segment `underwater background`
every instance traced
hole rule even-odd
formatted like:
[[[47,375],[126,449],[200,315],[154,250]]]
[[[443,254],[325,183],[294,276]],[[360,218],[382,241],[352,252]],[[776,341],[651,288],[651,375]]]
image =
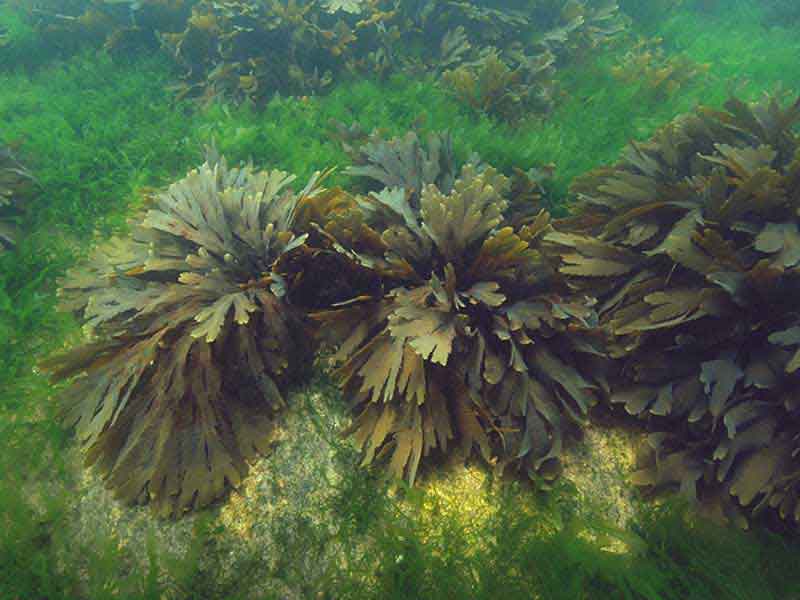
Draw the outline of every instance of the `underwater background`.
[[[800,322],[795,305],[800,242],[800,3],[781,0],[270,1],[266,0],[0,0],[0,599],[204,598],[306,598],[800,599],[800,402],[796,400]],[[426,380],[412,396],[413,378]]]

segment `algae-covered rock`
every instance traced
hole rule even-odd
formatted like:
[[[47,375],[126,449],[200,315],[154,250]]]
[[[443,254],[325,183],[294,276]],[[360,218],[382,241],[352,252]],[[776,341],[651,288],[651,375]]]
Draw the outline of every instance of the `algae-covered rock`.
[[[158,520],[144,507],[127,507],[117,502],[96,475],[77,464],[77,498],[66,520],[76,547],[114,544],[115,573],[157,573],[157,580],[169,599],[194,590],[204,598],[316,598],[356,577],[363,583],[365,595],[380,573],[386,535],[415,537],[422,546],[437,547],[456,532],[471,546],[462,550],[470,557],[496,541],[486,537],[486,529],[509,506],[498,503],[498,494],[516,486],[492,478],[491,470],[478,464],[453,463],[423,474],[415,489],[389,484],[358,466],[358,452],[340,433],[349,420],[338,390],[321,375],[289,397],[291,407],[278,422],[272,452],[254,463],[248,476],[227,500],[205,511],[176,520]],[[607,518],[612,525],[624,525],[635,512],[629,489],[622,482],[632,448],[624,435],[609,436],[607,430],[589,428],[584,443],[565,454],[565,479],[577,492],[567,498],[577,515]],[[533,518],[543,535],[561,527],[532,490],[522,490],[512,496],[519,512]],[[94,566],[87,565],[83,576],[89,589]]]
[[[152,552],[159,556],[159,579],[166,588],[179,589],[189,585],[182,577],[193,571],[194,584],[203,588],[206,597],[225,597],[229,593],[250,589],[247,598],[260,598],[269,593],[278,593],[285,598],[302,598],[323,580],[337,560],[340,549],[333,543],[338,524],[328,507],[343,475],[357,468],[354,455],[339,441],[337,433],[343,424],[343,412],[333,401],[336,391],[322,380],[294,393],[291,399],[292,408],[277,422],[272,452],[252,464],[248,477],[222,502],[205,511],[174,520],[159,519],[146,507],[128,507],[117,501],[94,472],[74,465],[81,474],[78,479],[78,498],[70,521],[76,544],[92,546],[99,539],[113,537],[125,562],[118,569],[145,572],[149,569]]]

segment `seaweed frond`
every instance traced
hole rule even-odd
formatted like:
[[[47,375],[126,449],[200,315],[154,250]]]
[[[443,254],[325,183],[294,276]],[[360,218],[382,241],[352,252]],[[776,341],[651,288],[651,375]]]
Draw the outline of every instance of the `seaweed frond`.
[[[421,140],[415,131],[409,132],[404,136],[386,140],[376,131],[352,144],[344,142],[343,146],[350,156],[353,164],[344,171],[349,175],[366,179],[377,184],[377,189],[390,188],[402,188],[415,199],[419,197],[425,185],[433,184],[446,193],[451,190],[457,174],[452,138],[449,133],[431,133]],[[349,132],[354,136],[360,129],[355,125],[347,129],[341,128],[345,134]]]
[[[545,51],[533,56],[517,55],[513,64],[509,65],[511,61],[502,58],[496,50],[491,50],[481,60],[446,71],[442,74],[442,82],[454,97],[478,113],[498,117],[505,120],[516,120],[531,112],[546,113],[553,107],[553,80],[555,57],[550,51]]]

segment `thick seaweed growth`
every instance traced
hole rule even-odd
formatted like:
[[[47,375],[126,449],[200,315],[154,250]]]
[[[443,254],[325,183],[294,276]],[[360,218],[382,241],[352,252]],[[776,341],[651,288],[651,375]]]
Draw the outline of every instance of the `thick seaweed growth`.
[[[100,46],[113,54],[131,54],[143,51],[151,51],[160,47],[159,34],[178,30],[189,16],[195,0],[121,0],[116,1],[96,0],[10,0],[9,4],[15,7],[30,25],[37,31],[48,51],[63,54],[73,53],[85,45]]]
[[[325,228],[335,248],[359,264],[376,272],[383,282],[383,294],[355,300],[352,305],[317,315],[329,337],[342,344],[333,360],[343,362],[340,373],[356,414],[353,431],[359,445],[365,449],[364,463],[370,463],[377,454],[390,456],[389,470],[413,483],[421,460],[435,449],[441,455],[454,445],[467,457],[475,446],[485,460],[502,468],[515,462],[524,474],[542,472],[550,478],[557,472],[564,434],[585,416],[596,400],[589,368],[575,368],[577,352],[591,352],[591,342],[580,331],[593,325],[593,312],[588,299],[567,294],[539,241],[551,227],[547,213],[542,211],[528,224],[514,228],[505,222],[510,181],[490,167],[465,166],[453,184],[441,176],[438,152],[418,170],[416,161],[404,163],[409,172],[392,180],[414,182],[418,187],[390,187],[355,200],[360,210],[333,212]],[[357,171],[385,179],[388,171],[372,166]],[[450,188],[439,189],[435,181]]]
[[[228,168],[224,160],[214,158],[156,196],[155,203],[128,238],[100,246],[88,268],[74,272],[62,282],[66,308],[79,312],[98,339],[47,362],[56,379],[77,376],[63,397],[65,421],[76,428],[78,437],[88,449],[87,463],[97,464],[108,485],[128,502],[151,502],[161,514],[175,514],[187,508],[204,507],[242,479],[247,469],[246,461],[267,450],[273,417],[285,403],[283,389],[313,350],[309,327],[302,313],[287,303],[284,279],[272,269],[276,260],[304,242],[292,230],[297,205],[318,190],[315,178],[298,195],[286,188],[294,178],[282,171],[255,171],[252,167]]]
[[[555,64],[564,65],[607,43],[624,29],[625,23],[614,0],[556,0],[530,3],[527,7],[491,7],[469,2],[399,2],[388,0],[366,2],[229,0],[130,1],[72,0],[66,3],[42,0],[17,5],[20,12],[50,46],[61,52],[73,52],[83,44],[101,45],[114,56],[128,56],[162,46],[183,72],[176,88],[178,97],[196,97],[208,102],[219,99],[262,105],[276,94],[305,96],[324,92],[346,75],[386,77],[389,73],[431,74],[453,89],[455,96],[479,112],[515,120],[532,111],[546,112],[551,106]]]
[[[99,598],[399,597],[495,597],[500,589],[509,597],[660,598],[792,598],[798,596],[797,543],[758,532],[748,534],[716,529],[666,513],[611,534],[602,524],[570,521],[555,508],[579,501],[581,489],[550,497],[557,506],[538,512],[529,493],[505,500],[487,495],[503,523],[462,527],[442,515],[427,489],[443,471],[426,470],[416,485],[384,499],[382,471],[356,468],[364,456],[331,433],[351,454],[339,477],[320,467],[328,489],[348,484],[334,507],[317,505],[314,495],[292,503],[276,472],[267,469],[271,498],[255,507],[260,516],[250,547],[236,527],[224,529],[219,516],[249,509],[247,492],[260,483],[258,469],[230,502],[173,523],[147,521],[146,512],[115,506],[74,460],[79,454],[54,414],[69,380],[53,385],[37,366],[43,357],[83,339],[71,315],[55,311],[57,282],[67,268],[84,261],[94,238],[129,233],[124,221],[148,193],[180,178],[196,164],[201,147],[213,137],[233,165],[248,161],[297,174],[303,182],[322,166],[340,166],[326,182],[340,186],[297,206],[296,235],[315,222],[306,241],[271,267],[286,280],[288,305],[319,310],[363,294],[362,307],[385,298],[392,289],[414,287],[354,263],[345,237],[328,225],[331,211],[362,211],[356,200],[382,191],[395,159],[418,167],[430,160],[440,165],[438,180],[415,177],[400,180],[414,208],[426,183],[448,196],[463,164],[475,153],[509,179],[503,223],[519,234],[540,212],[531,199],[540,195],[554,214],[561,214],[571,181],[599,165],[612,164],[628,140],[646,140],[678,114],[695,111],[698,101],[718,111],[732,90],[745,102],[767,90],[796,89],[800,79],[798,35],[790,13],[768,11],[787,2],[682,0],[620,1],[621,11],[634,18],[627,33],[586,37],[604,26],[587,13],[599,14],[604,1],[401,2],[373,21],[369,2],[318,2],[298,24],[275,27],[282,33],[299,31],[302,41],[269,48],[278,55],[290,46],[303,73],[295,80],[282,81],[286,64],[277,60],[272,71],[257,62],[260,53],[208,36],[227,55],[191,73],[172,42],[188,30],[195,2],[7,1],[0,6],[0,108],[3,144],[10,144],[36,179],[36,200],[22,210],[2,209],[26,233],[0,259],[0,591],[13,598]],[[661,449],[690,450],[713,465],[695,487],[702,505],[736,518],[742,509],[713,478],[720,467],[710,453],[728,436],[725,416],[710,430],[708,414],[695,423],[653,414],[654,403],[641,413],[643,423],[679,434]],[[529,88],[514,82],[495,96],[487,60],[513,74],[520,67],[517,41],[525,47],[525,56],[549,62]],[[259,534],[270,525],[269,505],[283,518],[297,503],[307,509],[269,554]],[[354,154],[341,150],[331,119],[380,133],[351,140]],[[531,244],[546,264],[577,253],[539,238]],[[446,72],[471,73],[478,84],[465,96],[442,82]],[[513,431],[486,429],[491,451],[502,457],[501,440],[520,435],[524,424],[517,418]],[[130,539],[116,518],[145,521],[158,536]],[[142,18],[158,4],[182,8],[180,20]],[[770,388],[758,388],[759,408],[785,417]],[[555,222],[544,234],[579,235],[592,225]],[[353,551],[327,571],[320,547]],[[797,347],[775,345],[759,331],[760,349],[787,356]],[[658,334],[649,332],[641,342],[651,356],[675,356],[668,348],[654,352]],[[632,384],[631,371],[607,374],[615,391]],[[341,18],[358,40],[328,36]],[[373,461],[389,464],[393,442],[389,435]],[[254,83],[251,75],[273,73],[285,90],[276,98],[272,79]],[[578,292],[603,294],[607,277],[586,278],[592,287]],[[87,6],[103,16],[102,27],[88,32]],[[277,443],[274,456],[288,455],[296,430]],[[322,65],[319,88],[293,82],[312,77],[315,64]],[[311,49],[304,31],[315,24],[323,34]],[[556,332],[557,339],[571,343],[588,335],[584,332]],[[327,387],[316,391],[338,409],[341,397]],[[752,450],[740,451],[729,472],[741,471]],[[457,516],[466,513],[460,501],[484,495],[473,489],[457,498]],[[626,543],[622,555],[606,551],[608,538]],[[617,263],[628,248],[617,243],[606,257]],[[591,379],[601,404],[607,390],[600,376]],[[205,102],[175,101],[177,88]],[[582,276],[554,273],[555,287]],[[727,401],[740,401],[745,372]],[[622,347],[617,366],[637,363]],[[299,422],[328,420],[299,410]],[[216,2],[237,11],[255,3]],[[796,526],[787,511],[783,524],[771,518],[772,526]],[[335,525],[329,528],[313,525],[320,514]],[[397,496],[421,500],[415,505],[396,504]],[[570,415],[564,413],[565,433],[576,429]],[[331,279],[339,270],[362,280]],[[725,160],[713,146],[702,155]],[[511,468],[532,465],[530,453]],[[381,236],[379,222],[360,215]],[[728,167],[717,164],[729,179],[739,178]],[[473,317],[475,305],[453,312]],[[342,40],[338,57],[328,42]],[[436,162],[434,137],[442,142]],[[574,255],[569,265],[585,268]],[[541,173],[553,175],[539,187]],[[737,439],[750,424],[736,428]]]
[[[757,512],[774,507],[783,518],[800,521],[800,482],[797,459],[800,449],[800,406],[795,397],[800,356],[800,324],[794,300],[800,287],[798,216],[800,207],[800,145],[795,127],[800,119],[800,100],[785,104],[770,96],[752,106],[733,98],[723,111],[705,108],[672,122],[646,143],[632,144],[617,165],[595,171],[577,180],[573,187],[580,201],[573,226],[589,230],[592,236],[566,235],[553,240],[574,250],[561,270],[576,277],[576,285],[605,290],[598,308],[602,324],[614,338],[609,351],[624,362],[610,399],[625,406],[629,413],[648,418],[657,432],[649,437],[655,455],[652,467],[634,475],[641,485],[679,484],[684,493],[713,505],[714,511],[729,514],[735,504]]]

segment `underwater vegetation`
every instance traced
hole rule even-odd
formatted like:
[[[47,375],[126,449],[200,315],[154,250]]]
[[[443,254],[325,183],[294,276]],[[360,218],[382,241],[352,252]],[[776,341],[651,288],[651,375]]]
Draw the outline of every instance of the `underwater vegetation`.
[[[501,470],[512,462],[522,473],[546,472],[551,479],[557,471],[563,436],[594,405],[593,385],[570,363],[590,343],[571,329],[590,323],[593,317],[588,299],[569,296],[540,248],[541,239],[550,228],[549,216],[542,210],[530,224],[514,227],[505,222],[510,180],[490,167],[465,165],[455,180],[440,171],[437,160],[402,178],[407,181],[423,173],[422,188],[389,187],[356,200],[361,210],[333,212],[325,227],[336,249],[381,277],[382,294],[359,299],[342,308],[315,314],[327,339],[339,342],[333,361],[342,363],[338,371],[356,414],[352,428],[357,444],[365,449],[364,464],[370,464],[375,456],[387,456],[390,472],[413,483],[420,461],[435,449],[440,455],[455,445],[465,458],[476,448],[484,459]]]
[[[413,129],[403,136],[386,139],[385,133],[374,129],[369,135],[357,121],[349,126],[334,121],[335,135],[351,163],[343,172],[352,178],[351,188],[363,193],[379,191],[389,188],[404,188],[412,205],[416,205],[424,186],[433,184],[441,191],[451,191],[457,175],[460,163],[472,165],[481,172],[487,167],[476,152],[472,152],[463,161],[456,157],[453,137],[450,132],[429,132],[423,136]],[[514,167],[507,181],[509,206],[506,211],[509,224],[520,225],[534,220],[541,214],[543,201],[548,196],[543,184],[552,177],[555,166],[551,163],[525,171]]]
[[[447,89],[452,87],[454,96],[478,112],[515,120],[532,111],[545,112],[552,106],[555,68],[581,59],[622,32],[626,23],[613,0],[534,0],[505,7],[466,2],[329,1],[285,2],[257,0],[138,1],[78,0],[65,3],[46,1],[18,4],[18,9],[51,45],[61,51],[75,51],[77,43],[94,43],[118,57],[162,46],[181,70],[180,82],[174,87],[178,98],[193,97],[207,104],[217,98],[263,106],[274,94],[308,96],[326,91],[334,82],[348,75],[387,77],[391,73],[402,72],[439,78]]]
[[[367,134],[358,122],[348,126],[334,122],[343,149],[352,163],[347,168],[345,173],[364,184],[361,191],[378,191],[388,188],[402,188],[407,195],[416,202],[426,185],[436,185],[439,190],[451,191],[457,175],[457,160],[454,153],[452,136],[448,133],[431,132],[422,139],[414,130],[401,137],[386,140],[378,130]]]
[[[557,58],[561,65],[608,41],[624,28],[614,2],[587,3],[573,1],[534,3],[537,9],[504,9],[463,2],[387,2],[278,4],[248,3],[198,3],[184,33],[164,36],[179,63],[184,66],[186,84],[179,94],[192,94],[192,87],[205,90],[202,95],[254,100],[258,105],[277,92],[283,94],[312,94],[322,91],[346,73],[385,77],[394,72],[439,76],[446,87],[455,82],[455,96],[477,111],[517,119],[525,109],[547,110],[551,101],[552,73]],[[536,19],[545,4],[549,14]],[[246,28],[239,23],[245,18]]]
[[[560,513],[565,525],[558,528],[546,513],[522,510],[514,493],[501,493],[492,497],[493,505],[500,509],[483,525],[473,532],[451,522],[432,533],[422,527],[413,512],[395,514],[387,528],[378,532],[378,562],[384,566],[367,592],[364,581],[346,575],[338,577],[337,598],[403,598],[410,594],[425,598],[463,597],[488,600],[497,597],[498,589],[514,600],[536,597],[558,600],[624,598],[670,600],[723,598],[733,600],[795,598],[799,590],[795,577],[778,574],[790,572],[796,545],[784,545],[780,538],[765,536],[757,543],[750,533],[730,528],[724,530],[709,522],[686,521],[686,507],[673,503],[649,510],[630,532],[616,531],[604,524],[602,518],[576,519]],[[591,543],[591,536],[628,545],[629,553],[619,554]]]
[[[156,196],[157,209],[150,209],[127,241],[116,240],[97,249],[88,269],[78,269],[61,283],[66,308],[79,313],[96,340],[46,362],[57,380],[78,375],[64,396],[64,417],[87,448],[87,463],[97,463],[108,484],[127,502],[150,502],[164,516],[207,505],[246,473],[246,460],[268,442],[271,417],[284,402],[279,388],[314,347],[304,314],[288,300],[303,278],[303,261],[318,262],[326,249],[301,251],[299,267],[288,256],[307,239],[291,234],[297,220],[315,228],[329,248],[381,282],[377,292],[363,294],[343,307],[314,313],[328,342],[338,341],[343,383],[357,413],[352,432],[365,451],[364,464],[391,451],[390,471],[413,482],[421,457],[456,444],[466,458],[477,445],[484,459],[501,469],[513,461],[525,472],[555,477],[564,434],[596,401],[591,384],[571,363],[576,352],[592,352],[590,340],[575,330],[595,320],[587,298],[558,295],[568,291],[538,247],[551,222],[544,210],[516,229],[503,223],[511,180],[487,166],[465,165],[456,179],[440,166],[454,163],[443,137],[429,137],[430,152],[423,151],[412,134],[382,145],[412,148],[422,164],[392,162],[386,153],[372,157],[385,169],[352,168],[394,184],[389,172],[410,185],[354,197],[318,189],[316,176],[299,195],[281,191],[293,178],[280,171],[253,173],[250,167],[228,170],[225,161],[216,159]],[[277,272],[282,264],[288,266],[286,279]]]
[[[611,71],[615,78],[628,85],[636,86],[660,99],[667,99],[682,87],[698,80],[709,70],[709,64],[698,64],[684,54],[667,54],[664,50],[660,38],[642,38],[637,40]]]
[[[573,187],[578,199],[573,225],[581,234],[565,234],[559,241],[574,251],[561,270],[576,276],[575,286],[596,290],[600,323],[613,338],[608,352],[622,364],[611,380],[610,400],[649,422],[652,451],[650,466],[634,475],[634,482],[647,486],[675,485],[718,515],[741,521],[740,507],[757,514],[772,507],[785,519],[800,521],[800,482],[797,459],[800,454],[800,406],[795,393],[800,365],[798,314],[794,301],[798,287],[798,210],[800,206],[800,146],[796,129],[800,116],[800,99],[786,104],[773,95],[751,106],[733,98],[720,110],[701,108],[666,125],[648,142],[632,144],[615,166],[596,170],[576,180]]]
[[[247,461],[267,448],[273,415],[284,405],[284,387],[303,365],[313,349],[310,327],[303,314],[286,302],[283,278],[272,269],[280,257],[304,242],[293,230],[297,206],[318,191],[315,178],[297,195],[287,188],[294,178],[282,171],[255,171],[252,167],[232,168],[212,154],[206,164],[155,196],[154,205],[137,224],[129,240],[114,240],[97,249],[88,267],[71,273],[62,284],[65,308],[80,313],[95,340],[47,363],[56,379],[78,375],[64,394],[64,418],[87,448],[87,463],[96,464],[110,486],[126,502],[150,502],[162,515],[171,515],[186,508],[204,507],[247,474]]]
[[[324,507],[341,525],[336,528],[318,528],[298,517],[282,524],[287,549],[276,562],[263,561],[263,547],[248,548],[232,561],[225,559],[236,549],[235,534],[219,536],[213,520],[200,515],[191,529],[189,549],[183,554],[146,539],[146,563],[131,568],[131,555],[142,550],[123,546],[114,537],[77,543],[64,531],[37,520],[35,515],[17,510],[9,527],[0,530],[0,586],[10,597],[78,600],[187,598],[248,600],[280,598],[286,587],[352,600],[418,597],[492,599],[501,589],[511,598],[531,598],[604,600],[616,594],[636,600],[753,600],[780,600],[797,597],[800,586],[794,567],[799,544],[764,531],[745,532],[689,518],[684,506],[673,503],[651,508],[628,530],[615,529],[597,515],[582,517],[571,514],[568,505],[534,503],[514,485],[488,495],[492,514],[476,523],[467,523],[453,506],[420,490],[402,508],[386,500],[385,487],[375,476],[365,480],[355,468],[351,476],[335,484],[334,493]],[[324,566],[310,577],[299,565],[306,559],[319,564],[326,548],[343,546],[345,560]],[[445,516],[427,523],[431,504]],[[609,552],[608,543],[624,544],[628,552]],[[345,455],[353,450],[339,439],[337,451]],[[17,509],[2,497],[4,510]],[[360,544],[362,539],[369,539],[366,553]],[[280,583],[264,590],[264,581]]]
[[[253,173],[251,166],[228,171],[224,159],[215,159],[157,197],[160,209],[149,211],[130,241],[103,248],[88,273],[75,274],[62,285],[71,310],[81,310],[87,325],[105,337],[52,362],[58,378],[82,373],[66,396],[68,417],[111,486],[130,502],[152,499],[168,514],[209,503],[244,475],[246,459],[265,446],[271,418],[283,402],[279,389],[313,346],[302,298],[290,291],[305,279],[304,265],[338,255],[336,293],[326,293],[324,281],[303,293],[331,299],[331,305],[312,304],[322,340],[336,349],[332,358],[355,417],[350,432],[364,453],[363,463],[386,462],[391,473],[413,483],[423,459],[445,456],[452,447],[465,459],[476,449],[488,464],[549,482],[557,475],[564,437],[577,431],[595,404],[619,405],[647,422],[653,453],[650,465],[632,476],[638,485],[658,487],[674,483],[714,514],[745,524],[745,513],[774,509],[783,519],[800,520],[800,480],[796,477],[800,420],[792,391],[800,361],[800,324],[791,299],[798,288],[800,168],[796,123],[800,120],[800,99],[785,106],[774,95],[752,105],[732,98],[723,111],[701,108],[661,128],[650,141],[632,144],[619,163],[576,179],[574,215],[554,222],[545,210],[514,216],[512,191],[527,190],[484,163],[467,162],[457,173],[448,134],[431,134],[423,144],[415,133],[387,141],[356,126],[338,128],[355,163],[349,172],[379,188],[364,195],[318,188],[318,173],[300,194],[280,191],[292,178],[283,172]],[[348,274],[359,274],[348,298]]]
[[[800,20],[800,5],[790,0],[769,0],[765,2],[765,22],[771,25],[787,27],[795,26]]]
[[[731,196],[742,180],[729,149],[778,148],[770,136],[748,133],[737,110],[722,109],[732,89],[758,120],[770,102],[748,103],[764,90],[795,89],[799,81],[791,17],[766,18],[772,3],[619,3],[625,29],[595,45],[544,43],[541,36],[565,23],[565,2],[419,3],[402,4],[419,24],[368,57],[377,30],[343,46],[340,60],[323,40],[309,54],[295,45],[298,64],[312,73],[317,59],[331,71],[320,95],[291,83],[279,98],[268,85],[249,88],[247,65],[213,86],[177,59],[167,36],[182,36],[197,4],[127,45],[109,43],[113,30],[144,26],[141,7],[149,3],[50,3],[57,13],[79,16],[92,4],[116,23],[97,36],[44,28],[73,22],[0,7],[0,141],[37,177],[21,209],[0,209],[24,234],[0,256],[0,597],[272,597],[260,593],[265,577],[330,597],[494,597],[498,588],[515,598],[797,598],[793,467],[797,411],[792,404],[793,373],[786,371],[800,345],[792,344],[792,267],[783,267],[776,289],[754,286],[753,255],[771,264],[791,255],[791,209],[746,216],[733,224],[719,224],[696,196],[722,187],[704,168],[719,169]],[[411,500],[448,468],[472,454],[472,469],[485,473],[483,462],[507,475],[531,480],[546,498],[562,503],[556,490],[569,479],[571,451],[585,421],[609,415],[650,432],[638,472],[632,477],[648,493],[681,488],[707,514],[743,525],[748,521],[791,533],[784,538],[706,528],[703,522],[659,513],[611,534],[598,523],[551,522],[547,514],[528,514],[537,505],[527,493],[505,502],[489,528],[463,529],[442,521],[428,503],[406,511],[391,501],[380,509],[353,494],[339,498],[335,532],[316,529],[304,521],[275,562],[264,561],[264,547],[247,552],[231,571],[230,550],[240,550],[238,531],[219,532],[218,516],[248,507],[239,502],[257,482],[261,459],[235,494],[213,506],[269,447],[286,452],[282,415],[310,419],[291,393],[322,342],[314,373],[336,357],[345,395],[326,387],[327,400],[345,415],[364,418],[340,442],[350,453],[345,479],[369,495],[383,490],[385,468],[407,479],[415,466],[414,485],[387,479]],[[261,259],[243,276],[223,255],[219,267],[199,270],[184,261],[201,249],[180,236],[158,232],[159,242],[145,250],[136,240],[148,210],[160,210],[158,198],[201,162],[201,147],[215,138],[228,163],[255,174],[287,171],[298,175],[300,189],[319,167],[339,166],[296,205],[290,231],[302,244]],[[81,331],[72,314],[55,312],[57,284],[76,287],[64,291],[67,309],[118,310],[97,298],[131,298],[126,289],[185,293],[191,306],[202,311],[224,296],[179,281],[180,273],[233,281],[239,294],[283,291],[279,306],[298,319],[308,345],[272,353],[265,369],[285,403],[258,390],[269,383],[241,363],[227,341],[257,323],[252,340],[285,341],[269,334],[261,306],[236,323],[236,303],[227,309],[218,339],[193,338],[191,332],[209,322],[190,317],[171,326],[152,356],[123,412],[79,453],[55,413],[75,419],[82,407],[74,387],[97,381],[104,359],[119,365],[124,347],[180,307],[160,293],[150,314],[146,306]],[[720,287],[716,270],[695,272],[667,254],[638,256],[629,272],[586,277],[587,263],[566,243],[588,235],[596,240],[612,217],[576,197],[607,197],[600,171],[637,171],[617,155],[631,138],[659,163],[643,188],[679,189],[702,214],[696,231],[719,231],[739,262],[725,268],[747,276],[732,292]],[[721,312],[657,329],[616,334],[612,296],[644,269],[660,276],[664,294],[677,285],[704,290]],[[449,262],[443,252],[453,242],[429,233],[420,202],[425,192],[446,208],[456,206],[456,182],[468,183],[491,197],[501,222]],[[147,511],[113,509],[99,518],[86,509],[107,496],[73,459],[84,454],[124,501],[148,502],[163,516],[211,506],[176,523],[152,522],[159,532],[186,531],[199,522],[191,551],[129,541],[110,529],[114,516],[147,520]],[[368,371],[357,363],[400,347],[426,379],[421,407],[394,379],[396,394],[383,402],[392,378],[366,391]],[[529,246],[513,262],[536,277],[520,285],[505,272],[474,268],[486,285],[477,300],[469,278],[484,245],[505,227]],[[593,405],[586,412],[530,356],[543,347],[576,370]],[[93,357],[90,368],[51,383],[39,362],[52,351],[110,349]],[[177,466],[200,420],[213,421],[214,464],[232,479],[212,478],[206,461]],[[369,2],[318,2],[304,17],[324,32],[367,13]],[[530,87],[517,84],[528,76],[508,44],[515,26],[488,23],[523,12],[534,36],[521,39],[528,58],[543,61]],[[731,122],[734,133],[714,124],[704,140],[668,145],[657,128],[686,112],[678,121]],[[555,399],[552,410],[521,415],[491,390],[518,389],[514,380]],[[434,441],[413,464],[417,432],[398,416],[436,410],[450,426],[452,438],[422,429],[421,439]],[[153,412],[145,403],[155,373],[168,371],[171,354],[182,342],[192,348]],[[793,159],[763,157],[765,198],[787,193]],[[314,578],[304,570],[319,545],[353,550],[347,564]],[[525,303],[543,305],[544,321],[509,329],[509,307]],[[638,249],[611,235],[606,249],[610,263],[654,251],[644,241]],[[168,273],[113,262],[129,251],[139,265],[167,254],[177,267]],[[182,406],[198,405],[181,387],[217,392],[211,412],[182,412]],[[386,232],[421,230],[425,244],[413,257]],[[756,230],[780,224],[784,249],[767,252]],[[453,333],[445,370],[436,351],[419,360],[419,349]],[[176,468],[172,486],[159,488],[147,473],[155,463]],[[477,84],[464,96],[444,80],[447,73],[469,73]],[[98,522],[97,541],[72,539],[75,520]],[[223,382],[246,382],[247,393],[197,376],[200,357]],[[675,152],[692,164],[690,146],[711,165],[677,168],[667,159]],[[625,301],[648,309],[651,294],[631,286]],[[488,349],[480,371],[466,359],[481,339]],[[85,386],[104,420],[111,396]],[[412,439],[409,460],[399,468],[398,432]],[[157,459],[146,449],[159,436],[176,438],[182,447],[162,445]],[[435,390],[479,373],[443,402]],[[264,427],[242,431],[232,415],[250,415]],[[601,548],[608,536],[626,540],[620,556]],[[379,409],[396,419],[380,443]],[[687,413],[682,380],[700,390]],[[471,48],[450,64],[442,58],[466,40]],[[358,348],[327,343],[366,334]],[[790,116],[789,96],[775,95],[778,112]],[[559,303],[581,307],[580,316],[558,314]],[[272,489],[277,504],[293,503],[285,490]],[[129,468],[136,499],[120,483]],[[674,228],[683,209],[676,206],[664,228]],[[427,519],[444,529],[437,534],[416,522]],[[563,449],[568,478],[556,478]],[[691,195],[676,181],[691,172]],[[707,322],[719,340],[697,334]],[[731,316],[741,326],[727,330],[720,323]],[[508,85],[495,84],[488,63]],[[385,266],[409,263],[401,275]],[[486,380],[504,368],[500,383]]]
[[[74,52],[84,45],[101,46],[113,54],[122,54],[158,48],[160,33],[178,30],[190,15],[194,0],[38,0],[29,1],[10,0],[11,4],[39,34],[41,42],[52,52],[65,54]]]
[[[201,1],[194,8],[185,28],[178,32],[164,35],[163,41],[183,70],[182,81],[177,96],[199,96],[209,100],[218,96],[236,101],[249,100],[261,105],[275,94],[308,95],[321,92],[332,83],[334,74],[344,69],[348,44],[357,41],[352,29],[340,20],[337,26],[326,27],[318,22],[322,9],[314,4],[243,1],[222,2]]]
[[[18,234],[17,229],[13,221],[13,211],[19,211],[25,195],[29,193],[33,177],[16,158],[10,147],[6,146],[0,146],[0,252],[14,245]]]
[[[445,71],[442,75],[442,82],[455,98],[476,112],[510,121],[518,119],[531,112],[546,113],[551,109],[554,101],[552,76],[555,57],[552,53],[546,52],[533,59],[529,59],[512,68],[495,52],[491,52],[478,62],[468,65],[462,65],[453,70]]]

